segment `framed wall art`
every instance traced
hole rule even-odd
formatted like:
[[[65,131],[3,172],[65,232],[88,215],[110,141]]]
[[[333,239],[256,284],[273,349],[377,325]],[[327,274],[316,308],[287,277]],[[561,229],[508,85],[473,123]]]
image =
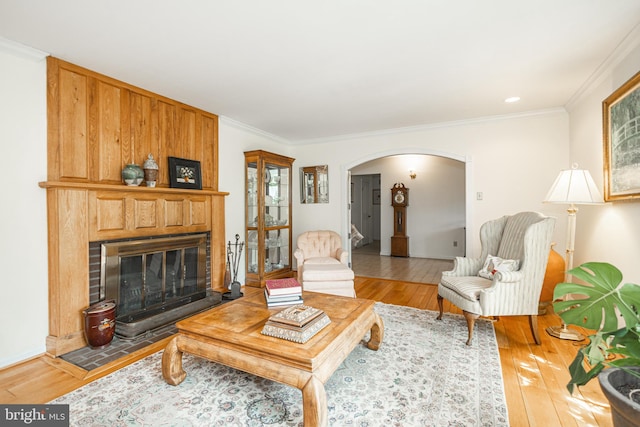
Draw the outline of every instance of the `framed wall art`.
[[[373,189],[372,192],[372,201],[374,205],[380,205],[381,203],[381,193],[380,189]]]
[[[640,72],[639,72],[603,101],[603,112],[604,168],[605,175],[604,190],[604,197],[605,201],[640,199]]]
[[[202,190],[201,166],[199,161],[192,160],[173,157],[168,157],[170,185],[171,188],[195,189]]]

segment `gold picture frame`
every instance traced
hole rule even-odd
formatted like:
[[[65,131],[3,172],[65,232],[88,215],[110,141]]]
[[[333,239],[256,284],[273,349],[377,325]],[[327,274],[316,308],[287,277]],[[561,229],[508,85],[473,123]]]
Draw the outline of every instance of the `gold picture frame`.
[[[604,198],[606,202],[615,201],[640,199],[640,71],[603,101],[604,181]]]

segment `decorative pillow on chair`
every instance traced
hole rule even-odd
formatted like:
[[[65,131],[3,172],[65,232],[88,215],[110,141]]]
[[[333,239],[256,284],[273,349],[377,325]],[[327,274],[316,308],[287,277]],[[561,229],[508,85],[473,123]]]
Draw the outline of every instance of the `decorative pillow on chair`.
[[[495,273],[498,271],[506,272],[517,271],[519,268],[520,260],[515,260],[503,259],[496,256],[488,255],[483,266],[479,272],[478,271],[478,276],[491,280],[493,280]]]

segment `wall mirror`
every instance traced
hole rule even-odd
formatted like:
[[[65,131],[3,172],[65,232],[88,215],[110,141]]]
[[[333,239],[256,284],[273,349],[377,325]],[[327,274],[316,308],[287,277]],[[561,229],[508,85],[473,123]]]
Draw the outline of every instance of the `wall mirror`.
[[[316,203],[329,203],[328,165],[320,165],[316,166],[300,167],[301,187],[301,203],[307,204]]]

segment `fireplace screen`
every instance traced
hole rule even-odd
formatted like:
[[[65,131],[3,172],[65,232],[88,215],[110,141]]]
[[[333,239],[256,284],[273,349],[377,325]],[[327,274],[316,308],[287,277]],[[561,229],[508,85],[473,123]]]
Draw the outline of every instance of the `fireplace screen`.
[[[144,240],[103,243],[101,247],[101,259],[102,263],[101,276],[101,297],[115,300],[117,304],[117,317],[119,321],[129,322],[207,297],[206,274],[206,256],[207,234],[192,235]]]

